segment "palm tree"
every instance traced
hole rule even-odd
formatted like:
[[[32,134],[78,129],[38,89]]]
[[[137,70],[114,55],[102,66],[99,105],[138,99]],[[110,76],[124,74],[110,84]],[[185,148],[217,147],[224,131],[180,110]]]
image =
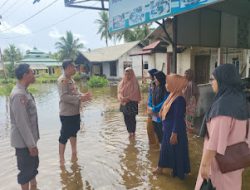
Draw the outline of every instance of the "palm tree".
[[[4,50],[3,56],[3,60],[6,62],[7,62],[11,63],[7,65],[8,75],[9,77],[13,78],[14,76],[14,64],[22,59],[22,55],[20,49],[15,47],[15,45],[14,44],[10,44],[8,48]]]
[[[112,34],[111,35],[112,40],[114,43],[115,46],[116,44],[116,42],[121,40],[123,37],[123,33],[121,32],[117,32]]]
[[[140,41],[145,39],[150,33],[153,29],[151,29],[149,25],[145,24],[146,25],[135,27],[137,28],[129,29],[128,29],[123,32],[121,33],[123,33],[124,41],[127,42],[135,41],[140,40]]]
[[[108,13],[106,11],[102,11],[98,13],[100,18],[98,19],[96,19],[95,24],[96,22],[99,26],[97,34],[98,34],[102,35],[100,37],[101,41],[104,37],[105,38],[106,46],[108,46],[108,40],[112,38],[112,36],[109,32],[108,27],[109,29],[109,20]]]
[[[58,52],[60,56],[60,60],[62,60],[66,58],[70,58],[75,59],[77,56],[80,49],[84,48],[84,46],[81,42],[80,44],[80,38],[74,39],[73,35],[71,31],[67,31],[66,34],[66,39],[65,37],[61,37],[58,42],[55,43],[56,49],[60,50]]]

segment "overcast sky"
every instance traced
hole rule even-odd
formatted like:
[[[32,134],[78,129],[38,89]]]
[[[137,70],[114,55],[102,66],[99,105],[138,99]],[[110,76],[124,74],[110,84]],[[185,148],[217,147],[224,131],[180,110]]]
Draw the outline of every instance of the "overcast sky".
[[[79,38],[86,48],[90,48],[93,49],[103,47],[105,46],[105,40],[100,40],[100,36],[96,34],[99,26],[94,22],[98,17],[98,10],[90,10],[75,8],[64,7],[64,0],[40,0],[40,2],[33,4],[33,0],[0,0],[0,15],[2,15],[0,30],[0,47],[3,51],[9,44],[13,44],[24,52],[29,49],[36,47],[40,50],[47,52],[56,52],[55,44],[61,36],[65,36],[66,31],[71,31],[75,37]],[[40,13],[36,15],[35,14],[51,4],[53,4]],[[33,14],[34,17],[30,18]],[[19,23],[23,24],[18,25]]]

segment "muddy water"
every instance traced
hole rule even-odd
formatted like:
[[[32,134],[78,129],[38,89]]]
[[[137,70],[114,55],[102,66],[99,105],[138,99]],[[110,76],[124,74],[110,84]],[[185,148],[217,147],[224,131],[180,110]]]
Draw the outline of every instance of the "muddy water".
[[[158,162],[159,148],[156,146],[149,146],[148,143],[146,129],[146,118],[145,109],[146,95],[140,106],[140,113],[137,117],[137,132],[134,140],[129,140],[127,132],[124,124],[122,115],[118,110],[119,105],[116,99],[116,88],[109,88],[93,90],[93,100],[84,106],[81,116],[82,120],[81,130],[78,134],[78,161],[74,163],[70,163],[70,144],[66,149],[66,161],[65,168],[60,168],[58,160],[58,140],[60,128],[60,124],[58,114],[58,96],[56,86],[52,84],[48,85],[41,85],[38,92],[35,95],[38,111],[41,138],[38,145],[40,157],[39,175],[37,177],[38,185],[40,190],[74,190],[93,189],[100,190],[149,189],[190,190],[194,188],[196,178],[200,161],[202,145],[202,140],[196,138],[192,135],[189,136],[191,165],[192,167],[192,174],[183,181],[170,177],[170,170],[165,170],[163,176],[154,176],[151,172]],[[15,190],[20,187],[16,184],[16,176],[17,172],[14,151],[10,146],[9,137],[10,132],[8,108],[8,98],[4,97],[0,97],[0,142],[1,146],[0,151],[0,190]],[[249,177],[244,179],[244,189],[250,189],[249,182]]]

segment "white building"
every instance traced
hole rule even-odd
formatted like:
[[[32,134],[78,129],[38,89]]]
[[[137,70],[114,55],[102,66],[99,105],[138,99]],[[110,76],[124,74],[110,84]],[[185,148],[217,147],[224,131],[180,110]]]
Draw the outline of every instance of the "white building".
[[[82,53],[83,57],[81,63],[83,64],[87,64],[90,70],[90,75],[95,75],[106,76],[110,80],[118,80],[123,77],[124,69],[129,66],[133,67],[136,77],[141,78],[143,74],[144,68],[147,67],[148,69],[155,68],[166,70],[166,64],[162,64],[166,62],[166,53],[156,53],[152,50],[148,50],[148,53],[141,55],[137,53],[143,52],[143,48],[139,41],[134,41],[136,42],[131,42],[119,45],[102,48],[96,49]]]

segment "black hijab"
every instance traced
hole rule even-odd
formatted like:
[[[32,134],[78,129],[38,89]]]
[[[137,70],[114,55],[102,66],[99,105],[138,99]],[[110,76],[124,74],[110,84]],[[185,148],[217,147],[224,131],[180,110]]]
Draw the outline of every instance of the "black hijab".
[[[165,83],[166,85],[166,75],[161,71],[157,71],[159,72],[154,73],[155,78],[159,81],[160,85],[155,87],[155,90],[153,92],[153,104],[154,106],[158,104],[163,101],[165,96],[166,96],[167,91],[166,90]]]
[[[149,73],[151,77],[154,77],[154,75],[157,71],[158,73],[158,70],[154,68],[150,70],[148,70],[148,74]]]
[[[210,121],[213,118],[217,116],[229,116],[239,120],[245,120],[248,118],[247,101],[246,96],[243,90],[241,83],[241,78],[234,65],[230,64],[222,64],[214,70],[213,75],[216,80],[217,80],[218,84],[218,92],[215,96],[212,104],[210,108],[204,117],[200,132],[200,136],[204,137],[207,133],[207,128],[206,123]]]

